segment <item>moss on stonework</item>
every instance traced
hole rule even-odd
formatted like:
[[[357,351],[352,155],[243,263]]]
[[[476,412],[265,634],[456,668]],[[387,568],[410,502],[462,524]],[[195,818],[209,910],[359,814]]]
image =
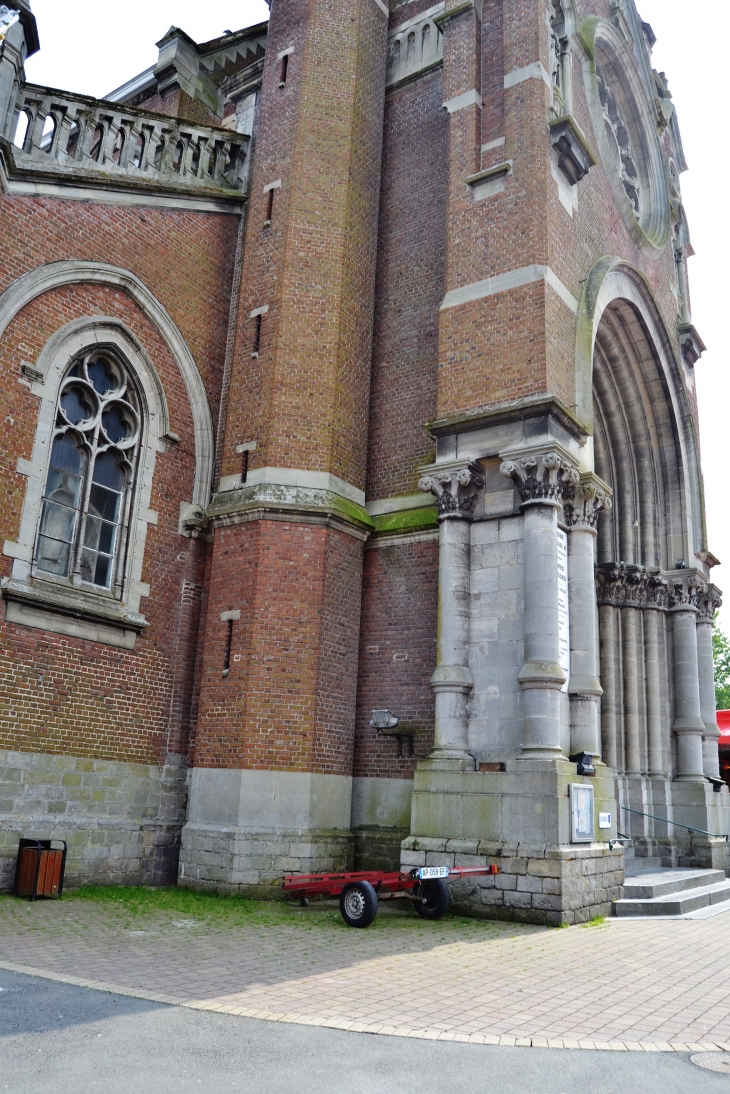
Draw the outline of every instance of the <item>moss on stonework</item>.
[[[373,518],[376,533],[388,533],[435,529],[437,525],[438,510],[434,505],[421,508],[406,510],[377,516]]]

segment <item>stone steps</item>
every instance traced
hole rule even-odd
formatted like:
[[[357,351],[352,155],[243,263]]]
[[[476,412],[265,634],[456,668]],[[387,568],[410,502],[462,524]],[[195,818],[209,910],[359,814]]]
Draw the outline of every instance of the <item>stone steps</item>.
[[[662,869],[662,861],[660,857],[638,857],[630,856],[625,852],[625,877],[633,877],[640,873],[653,872]]]
[[[727,910],[730,910],[730,882],[721,870],[703,869],[668,869],[645,870],[626,877],[624,888],[624,897],[614,903],[615,914],[620,917],[642,916],[679,917],[727,903]],[[717,911],[726,910],[718,907]]]

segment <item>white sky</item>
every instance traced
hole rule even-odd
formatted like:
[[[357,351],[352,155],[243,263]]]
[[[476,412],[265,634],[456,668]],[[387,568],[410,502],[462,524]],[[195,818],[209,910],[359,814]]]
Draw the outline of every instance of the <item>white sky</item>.
[[[690,262],[693,320],[709,349],[695,368],[700,403],[702,448],[710,550],[730,565],[730,507],[727,503],[730,465],[727,443],[730,432],[730,382],[727,371],[725,308],[730,309],[725,259],[730,253],[730,218],[727,211],[728,124],[726,118],[726,52],[730,34],[730,2],[722,0],[638,0],[642,18],[651,23],[658,40],[653,54],[655,67],[666,72],[679,117],[689,171],[682,176],[682,190],[696,256]],[[31,0],[38,21],[42,49],[26,66],[29,80],[93,95],[104,95],[156,61],[155,44],[174,23],[200,42],[266,19],[269,9],[263,0],[128,0],[121,7],[96,0]],[[722,569],[715,571],[718,582],[726,585],[730,605],[730,579],[725,582]]]

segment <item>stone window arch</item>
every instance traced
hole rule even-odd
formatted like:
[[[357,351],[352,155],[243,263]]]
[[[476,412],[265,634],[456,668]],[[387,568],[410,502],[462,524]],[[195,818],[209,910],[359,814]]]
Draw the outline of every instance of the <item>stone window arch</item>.
[[[141,400],[130,369],[118,350],[93,348],[77,356],[70,364],[60,386],[34,556],[34,570],[40,575],[57,577],[121,595],[124,584],[125,549],[132,498],[134,492],[142,428]]]

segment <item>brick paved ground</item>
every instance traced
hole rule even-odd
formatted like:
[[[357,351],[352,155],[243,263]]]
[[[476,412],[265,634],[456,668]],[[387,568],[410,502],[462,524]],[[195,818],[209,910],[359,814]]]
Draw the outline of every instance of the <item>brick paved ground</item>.
[[[608,921],[603,925],[559,929],[450,918],[435,924],[421,922],[410,911],[382,908],[374,926],[362,932],[344,927],[332,905],[303,910],[275,907],[233,920],[218,915],[181,918],[179,912],[157,910],[133,914],[123,903],[99,903],[77,898],[31,904],[4,896],[0,901],[0,967],[170,1003],[280,1021],[323,1025],[384,1034],[500,1044],[655,1051],[730,1050],[730,914],[697,921]]]

